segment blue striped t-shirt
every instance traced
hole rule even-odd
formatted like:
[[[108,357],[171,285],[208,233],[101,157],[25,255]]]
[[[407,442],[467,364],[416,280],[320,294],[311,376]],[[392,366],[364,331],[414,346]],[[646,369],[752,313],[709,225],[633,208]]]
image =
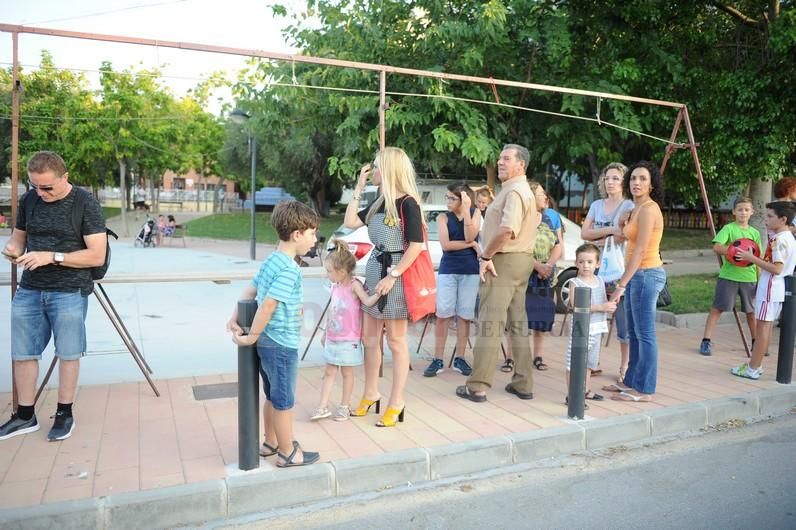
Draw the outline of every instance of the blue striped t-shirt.
[[[287,348],[298,349],[299,343],[299,334],[303,313],[303,286],[300,268],[290,257],[280,251],[275,251],[264,261],[253,282],[257,290],[256,301],[261,306],[266,298],[275,299],[278,303],[264,331],[272,340]]]

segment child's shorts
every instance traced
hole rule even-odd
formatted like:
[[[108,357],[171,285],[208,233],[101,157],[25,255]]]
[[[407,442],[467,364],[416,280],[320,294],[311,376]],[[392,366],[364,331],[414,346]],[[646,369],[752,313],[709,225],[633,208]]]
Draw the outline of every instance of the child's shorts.
[[[274,409],[282,411],[292,409],[295,402],[295,393],[297,378],[298,360],[298,350],[286,347],[274,341],[263,332],[256,343],[257,351],[260,361],[260,371],[263,383],[266,399],[271,402]]]
[[[476,274],[439,274],[437,281],[437,299],[436,316],[440,318],[449,318],[455,316],[471,321],[475,319],[476,305],[480,283],[480,276]]]
[[[589,334],[588,350],[586,367],[591,370],[596,370],[598,366],[602,339],[602,333],[596,333],[594,334]],[[571,358],[572,338],[570,337],[567,350],[567,371],[571,371]]]
[[[783,302],[772,302],[758,299],[755,310],[756,319],[760,321],[771,322],[778,320],[781,313]]]
[[[333,341],[327,340],[324,350],[324,357],[327,364],[338,366],[359,366],[363,364],[364,357],[362,347],[360,341]]]
[[[741,311],[744,313],[751,313],[755,308],[755,303],[756,283],[744,282],[738,282],[722,278],[718,278],[715,289],[714,295],[713,308],[723,312],[732,311],[735,306],[736,297],[740,297],[741,303]]]

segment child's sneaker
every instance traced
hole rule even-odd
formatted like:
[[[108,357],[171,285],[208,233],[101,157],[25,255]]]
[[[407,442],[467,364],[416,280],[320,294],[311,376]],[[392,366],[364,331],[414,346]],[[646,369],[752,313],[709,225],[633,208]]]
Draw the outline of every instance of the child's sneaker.
[[[333,419],[335,421],[346,421],[349,419],[351,412],[349,406],[339,406]]]
[[[323,407],[324,408],[318,408],[313,414],[310,419],[314,421],[330,417],[333,414],[327,408]]]
[[[699,353],[704,356],[712,356],[712,344],[710,339],[702,339],[699,349]]]
[[[740,365],[731,369],[731,373],[736,376],[741,377],[747,378],[755,380],[759,379],[762,374],[762,368],[756,369],[751,368],[748,363],[744,363]]]
[[[453,369],[458,372],[465,376],[471,375],[472,369],[468,362],[462,357],[455,357],[453,364]]]
[[[442,359],[435,358],[425,370],[423,375],[426,377],[433,377],[440,373],[444,370],[444,363]]]

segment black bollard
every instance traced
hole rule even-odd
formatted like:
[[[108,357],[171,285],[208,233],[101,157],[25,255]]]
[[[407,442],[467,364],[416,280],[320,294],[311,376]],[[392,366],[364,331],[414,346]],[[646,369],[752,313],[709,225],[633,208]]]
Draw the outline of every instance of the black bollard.
[[[794,348],[794,340],[796,340],[796,296],[793,295],[796,288],[796,275],[785,276],[785,296],[782,309],[780,323],[780,337],[776,378],[777,382],[783,384],[790,384],[792,379]]]
[[[586,361],[588,349],[591,299],[591,289],[587,287],[576,287],[570,290],[575,301],[572,322],[572,332],[571,337],[572,343],[568,403],[568,418],[573,419],[583,419],[585,407],[585,385]]]
[[[239,469],[244,471],[259,468],[259,383],[258,379],[259,369],[259,358],[256,351],[256,345],[238,347],[238,427]],[[240,300],[238,304],[238,323],[248,334],[257,309],[257,304],[255,300]]]

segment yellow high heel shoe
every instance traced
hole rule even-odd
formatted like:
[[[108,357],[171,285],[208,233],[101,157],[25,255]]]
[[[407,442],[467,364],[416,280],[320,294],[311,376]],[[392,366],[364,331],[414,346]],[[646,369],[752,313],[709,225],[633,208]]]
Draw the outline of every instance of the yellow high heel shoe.
[[[381,427],[391,427],[395,426],[397,422],[404,422],[405,404],[402,408],[388,407],[385,413],[382,417],[380,421],[376,423],[376,426]]]
[[[375,405],[375,411],[377,415],[380,411],[380,398],[375,400],[371,400],[363,398],[360,402],[359,407],[351,411],[349,415],[358,417],[365,416],[369,411],[372,406]]]

